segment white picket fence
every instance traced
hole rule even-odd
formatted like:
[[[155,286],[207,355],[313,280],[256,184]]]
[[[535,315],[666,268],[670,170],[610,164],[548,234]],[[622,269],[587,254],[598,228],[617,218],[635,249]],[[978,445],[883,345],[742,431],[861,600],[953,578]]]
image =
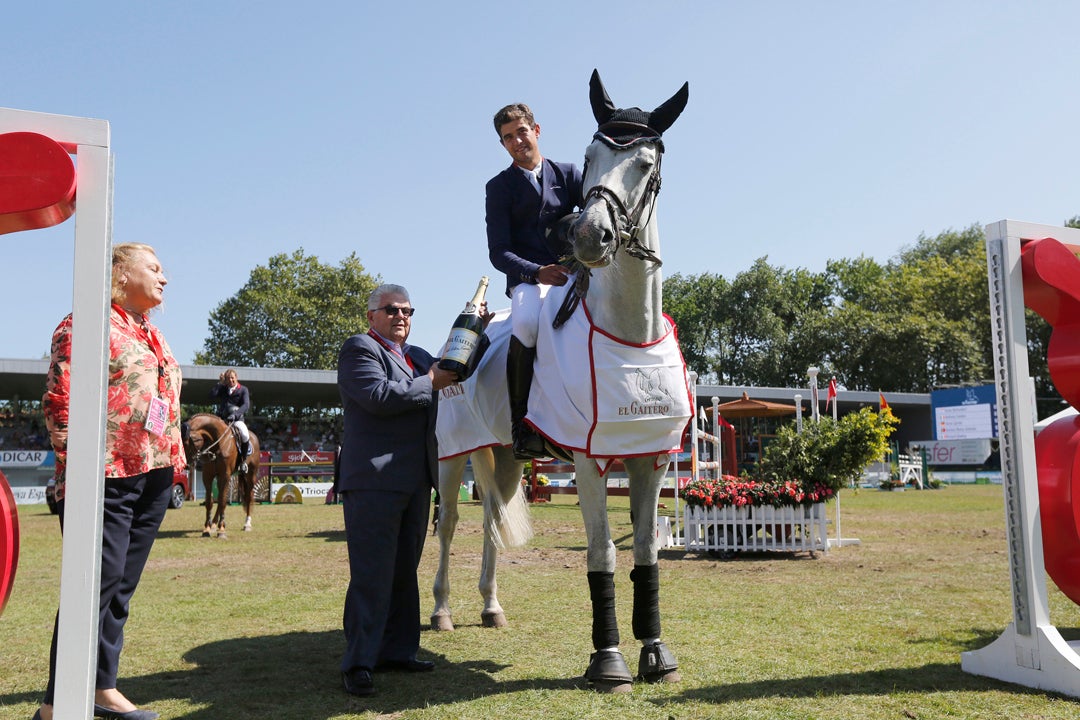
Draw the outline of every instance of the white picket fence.
[[[805,551],[812,552],[828,550],[828,535],[825,502],[807,506],[785,507],[742,507],[706,508],[685,506],[683,516],[683,534],[686,551],[698,552],[773,551],[794,552]]]

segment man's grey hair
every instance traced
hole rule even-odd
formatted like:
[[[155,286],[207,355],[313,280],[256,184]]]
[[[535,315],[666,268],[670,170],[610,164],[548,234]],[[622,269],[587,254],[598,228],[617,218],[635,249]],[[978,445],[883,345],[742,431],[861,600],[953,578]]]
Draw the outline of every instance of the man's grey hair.
[[[385,296],[392,295],[402,295],[407,303],[411,304],[408,291],[403,286],[394,284],[383,284],[373,290],[368,299],[368,310],[372,311],[384,306],[383,300]]]

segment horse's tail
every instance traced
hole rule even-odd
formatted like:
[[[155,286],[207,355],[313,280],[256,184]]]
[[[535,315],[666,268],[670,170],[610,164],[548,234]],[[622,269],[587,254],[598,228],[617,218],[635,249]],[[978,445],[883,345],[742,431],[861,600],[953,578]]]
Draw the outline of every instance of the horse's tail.
[[[519,482],[517,483],[515,491],[508,501],[504,500],[501,493],[497,490],[484,493],[485,516],[490,519],[489,533],[495,546],[500,549],[504,549],[523,546],[534,536],[527,504]]]

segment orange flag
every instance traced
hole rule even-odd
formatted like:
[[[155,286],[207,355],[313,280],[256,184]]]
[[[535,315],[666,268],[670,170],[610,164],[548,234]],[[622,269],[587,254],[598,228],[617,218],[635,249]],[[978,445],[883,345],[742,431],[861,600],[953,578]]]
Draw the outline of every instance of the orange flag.
[[[879,410],[884,410],[890,408],[882,393],[879,390]]]

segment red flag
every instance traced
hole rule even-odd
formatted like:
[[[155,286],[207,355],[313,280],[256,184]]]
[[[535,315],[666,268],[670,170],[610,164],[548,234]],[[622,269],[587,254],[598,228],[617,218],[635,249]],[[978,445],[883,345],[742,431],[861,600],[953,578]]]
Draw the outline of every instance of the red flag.
[[[827,392],[826,411],[828,411],[831,402],[837,397],[837,393],[836,382],[835,377],[831,377],[829,383]]]
[[[884,410],[890,408],[882,393],[879,390],[879,410]]]

